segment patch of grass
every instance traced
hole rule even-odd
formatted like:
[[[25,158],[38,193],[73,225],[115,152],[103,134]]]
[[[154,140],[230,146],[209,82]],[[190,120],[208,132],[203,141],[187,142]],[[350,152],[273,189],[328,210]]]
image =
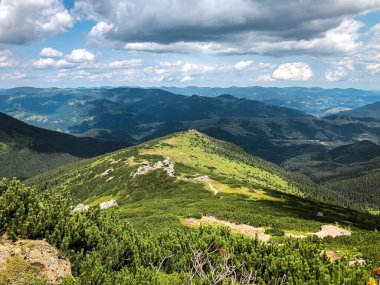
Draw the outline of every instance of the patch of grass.
[[[5,262],[2,269],[0,267],[0,285],[18,285],[22,284],[35,285],[48,285],[47,280],[42,275],[42,270],[41,266],[29,263],[29,262],[21,258],[17,257],[12,257]]]

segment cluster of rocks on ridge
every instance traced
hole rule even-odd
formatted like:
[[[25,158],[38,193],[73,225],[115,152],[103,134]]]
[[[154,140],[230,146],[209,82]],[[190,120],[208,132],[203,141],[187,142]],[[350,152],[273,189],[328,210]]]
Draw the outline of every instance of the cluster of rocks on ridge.
[[[130,174],[135,178],[137,176],[143,175],[148,173],[149,172],[157,169],[161,169],[165,171],[169,175],[167,176],[174,177],[175,175],[174,163],[168,156],[165,160],[156,162],[152,167],[149,162],[150,161],[144,161],[142,165],[133,173]]]
[[[108,209],[114,207],[118,207],[118,204],[116,200],[112,199],[112,200],[105,202],[100,203],[99,205],[100,209]],[[80,203],[72,210],[72,213],[79,212],[85,212],[89,210],[89,206],[84,204]]]

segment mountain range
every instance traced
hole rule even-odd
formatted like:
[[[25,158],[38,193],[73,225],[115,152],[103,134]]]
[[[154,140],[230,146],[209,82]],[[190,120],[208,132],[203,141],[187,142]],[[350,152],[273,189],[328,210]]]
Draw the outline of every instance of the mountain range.
[[[224,94],[229,94],[240,98],[244,98],[261,101],[270,104],[282,106],[297,109],[309,114],[320,116],[330,115],[342,111],[355,109],[365,105],[380,101],[380,92],[376,91],[360,90],[351,88],[347,89],[341,89],[337,88],[331,89],[293,87],[287,88],[265,87],[256,86],[250,87],[231,87],[227,88],[211,87],[199,87],[192,86],[184,88],[170,87],[162,87],[162,89],[176,94],[189,95],[198,95],[214,97]]]
[[[176,95],[165,90],[134,88],[64,89],[18,88],[4,91],[0,97],[0,110],[33,124],[46,127],[50,130],[31,125],[0,112],[0,176],[23,179],[24,186],[16,180],[0,181],[0,232],[8,234],[2,238],[5,246],[18,247],[8,239],[44,240],[59,249],[59,255],[67,258],[64,264],[71,263],[71,276],[66,276],[63,284],[184,284],[191,280],[204,284],[213,278],[249,278],[262,284],[275,283],[286,278],[289,284],[364,284],[374,275],[371,270],[379,265],[379,248],[380,174],[380,123],[375,116],[356,116],[346,113],[318,117],[290,108],[224,94],[213,97]],[[20,259],[24,253],[16,253],[4,264],[0,262],[0,272],[12,277],[12,266],[26,268],[40,280],[40,273],[29,259]],[[202,261],[212,266],[194,269]],[[7,248],[0,244],[0,255]],[[26,269],[16,271],[26,273]]]
[[[294,149],[314,149],[326,146],[334,147],[366,139],[379,144],[379,122],[374,118],[353,118],[347,114],[330,115],[323,118],[317,118],[298,110],[274,105],[229,95],[221,95],[214,97],[176,95],[172,93],[158,89],[126,88],[68,89],[56,89],[16,88],[8,90],[3,90],[0,96],[0,110],[24,121],[41,127],[82,136],[97,136],[104,140],[118,140],[131,144],[166,135],[176,131],[196,129],[242,146],[248,151],[262,156],[267,159],[278,163],[289,157],[288,152],[293,155]],[[375,98],[374,92],[359,98]],[[296,92],[300,90],[286,89],[282,92]],[[356,94],[360,91],[348,90]]]

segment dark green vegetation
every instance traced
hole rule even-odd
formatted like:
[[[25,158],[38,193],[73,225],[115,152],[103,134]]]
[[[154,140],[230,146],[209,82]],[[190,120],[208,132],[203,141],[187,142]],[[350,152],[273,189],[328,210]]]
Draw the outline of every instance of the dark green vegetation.
[[[368,141],[361,141],[356,143],[329,150],[311,152],[297,156],[284,162],[282,166],[289,170],[303,173],[314,181],[327,187],[344,196],[354,203],[368,209],[376,210],[380,210],[380,146]]]
[[[339,267],[352,258],[363,258],[367,261],[366,270],[379,265],[380,257],[378,249],[380,241],[380,235],[376,229],[379,224],[379,217],[330,204],[346,203],[344,199],[313,183],[304,177],[288,173],[274,165],[247,154],[239,148],[230,144],[216,140],[194,131],[173,135],[98,158],[82,161],[36,177],[27,181],[28,185],[36,185],[39,192],[51,191],[61,193],[71,192],[75,203],[83,202],[96,208],[100,202],[116,199],[120,206],[115,210],[116,220],[130,223],[139,233],[149,233],[149,240],[165,244],[178,244],[179,249],[184,250],[183,242],[170,239],[176,236],[194,250],[198,248],[192,244],[197,240],[204,242],[202,251],[215,242],[209,235],[215,236],[216,232],[202,229],[198,232],[186,229],[181,221],[186,217],[199,218],[203,216],[211,216],[237,224],[245,224],[255,227],[263,227],[273,236],[271,244],[263,245],[262,249],[269,254],[286,254],[281,258],[267,258],[260,254],[263,259],[259,262],[269,262],[271,268],[281,271],[292,257],[292,252],[309,256],[303,263],[322,258],[318,254],[305,253],[310,249],[338,250],[345,253],[346,257],[334,265],[328,266]],[[152,164],[168,156],[175,162],[176,177],[169,177],[163,170],[157,169],[136,177],[132,176],[145,159]],[[352,235],[333,239],[315,240],[311,234],[319,231],[321,226],[327,224],[338,224],[342,227],[349,228]],[[304,281],[287,284],[342,284],[342,281],[311,281],[315,273],[304,267],[301,274]],[[252,258],[238,250],[251,252],[248,246],[239,244],[231,253],[239,261]],[[311,236],[304,240],[291,241],[281,233]],[[360,281],[347,281],[346,284],[363,284],[368,275],[360,272]],[[228,239],[223,241],[223,248],[228,248],[235,236],[228,234]],[[176,272],[182,276],[184,267],[173,266],[177,270],[164,272],[172,274]],[[202,182],[194,179],[206,175],[210,178],[210,182]],[[171,250],[159,253],[160,258],[173,255]],[[177,232],[191,232],[191,240]],[[298,272],[297,267],[285,266],[292,272]],[[279,278],[278,273],[268,273],[271,278]],[[239,236],[239,240],[252,244],[253,242]],[[284,248],[277,243],[287,243]],[[318,216],[317,212],[323,212],[324,216]],[[320,266],[324,267],[323,262],[317,261]],[[360,266],[349,269],[356,271]],[[266,274],[260,272],[261,279]],[[172,237],[165,236],[168,231]],[[182,264],[189,265],[188,261]]]
[[[225,229],[204,228],[189,230],[184,228],[172,229],[168,231],[162,230],[154,236],[141,230],[137,231],[122,217],[120,211],[101,211],[97,208],[92,208],[88,212],[70,214],[72,204],[68,194],[53,191],[38,193],[32,188],[26,187],[15,180],[9,182],[3,180],[0,184],[0,232],[7,232],[14,238],[20,237],[37,239],[45,238],[60,250],[62,255],[70,258],[74,277],[63,280],[63,284],[229,284],[237,282],[241,284],[268,284],[272,283],[283,284],[365,284],[371,276],[367,266],[349,266],[346,258],[331,264],[326,256],[319,253],[324,244],[317,240],[285,240],[281,246],[275,243],[266,245],[258,241],[235,235]],[[157,219],[155,224],[159,225],[161,221]]]
[[[50,131],[28,125],[11,117],[4,114],[0,113],[0,177],[17,177],[20,179],[24,179],[40,173],[77,160],[83,158],[93,157],[108,152],[127,146],[129,144],[122,142],[105,142],[90,138],[79,138],[58,132]]]

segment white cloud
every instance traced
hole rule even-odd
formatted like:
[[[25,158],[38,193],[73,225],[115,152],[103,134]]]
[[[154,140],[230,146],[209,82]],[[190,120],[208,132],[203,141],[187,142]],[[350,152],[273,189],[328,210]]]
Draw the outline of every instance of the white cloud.
[[[362,66],[366,72],[372,75],[380,72],[380,23],[371,28],[368,34],[370,38],[368,42],[363,49],[356,57],[356,62]]]
[[[238,71],[242,71],[251,68],[254,63],[254,61],[250,60],[246,60],[248,61],[241,61],[235,64],[234,68]]]
[[[145,73],[154,75],[151,81],[162,82],[166,81],[169,82],[174,81],[187,82],[192,80],[196,77],[203,76],[203,75],[222,71],[226,69],[226,66],[215,65],[211,65],[192,63],[181,61],[174,62],[161,62],[156,66],[151,66],[144,69]]]
[[[141,66],[143,62],[142,61],[141,59],[133,59],[129,60],[120,60],[112,62],[109,65],[110,68],[125,68]]]
[[[296,62],[294,63],[286,63],[281,65],[273,72],[272,77],[273,79],[278,80],[304,81],[310,80],[313,75],[313,71],[309,65],[302,62]]]
[[[106,38],[105,40],[105,35],[109,32],[114,28],[114,25],[112,24],[107,23],[103,21],[101,21],[94,26],[89,33],[88,36],[90,42],[93,43],[103,46],[111,45],[113,44],[108,44]]]
[[[193,78],[191,76],[187,75],[186,75],[179,81],[182,82],[188,82],[193,80]]]
[[[2,0],[0,3],[0,42],[5,43],[20,44],[24,44],[44,36],[60,33],[69,30],[73,25],[73,19],[60,0]]]
[[[77,49],[70,51],[72,52],[65,57],[70,61],[75,62],[91,62],[95,60],[95,56],[92,52],[86,51],[88,50],[81,48],[83,49]]]
[[[51,67],[58,68],[71,68],[76,67],[74,66],[76,65],[71,62],[66,61],[68,60],[62,59],[58,59],[58,60],[51,58],[43,58],[36,60],[32,60],[32,66],[39,69],[43,69]]]
[[[276,67],[277,66],[271,63],[266,62],[264,63],[265,62],[260,62],[258,65],[258,69],[261,71],[273,71]]]
[[[63,57],[64,53],[60,51],[52,48],[43,48],[40,52],[40,56],[44,57],[53,58],[59,58]]]
[[[120,70],[107,71],[97,70],[71,70],[69,71],[65,70],[61,70],[60,72],[49,77],[49,81],[56,81],[64,79],[73,80],[85,80],[93,82],[107,81],[111,80],[121,82],[127,82],[132,80],[136,78],[140,75],[138,71],[134,69],[124,69]]]
[[[263,74],[265,75],[261,75],[255,79],[255,81],[260,82],[270,82],[275,81],[277,80],[273,78],[271,74]]]
[[[9,50],[5,49],[6,50],[0,50],[0,68],[7,68],[16,66],[19,63],[11,58],[12,54],[13,53]]]
[[[346,79],[349,75],[350,72],[354,70],[354,64],[352,59],[350,58],[344,58],[336,63],[335,65],[335,69],[329,70],[325,72],[325,79],[329,81],[338,81]]]
[[[229,45],[213,42],[208,43],[196,42],[186,42],[182,41],[168,44],[162,44],[151,42],[140,42],[128,43],[124,45],[125,49],[133,51],[139,51],[157,53],[169,53],[173,52],[182,53],[192,53],[217,54],[232,54],[239,53],[240,48],[233,47],[227,46]]]
[[[14,72],[2,74],[0,74],[0,80],[18,80],[26,78],[26,74],[22,72],[16,71],[14,71]]]

